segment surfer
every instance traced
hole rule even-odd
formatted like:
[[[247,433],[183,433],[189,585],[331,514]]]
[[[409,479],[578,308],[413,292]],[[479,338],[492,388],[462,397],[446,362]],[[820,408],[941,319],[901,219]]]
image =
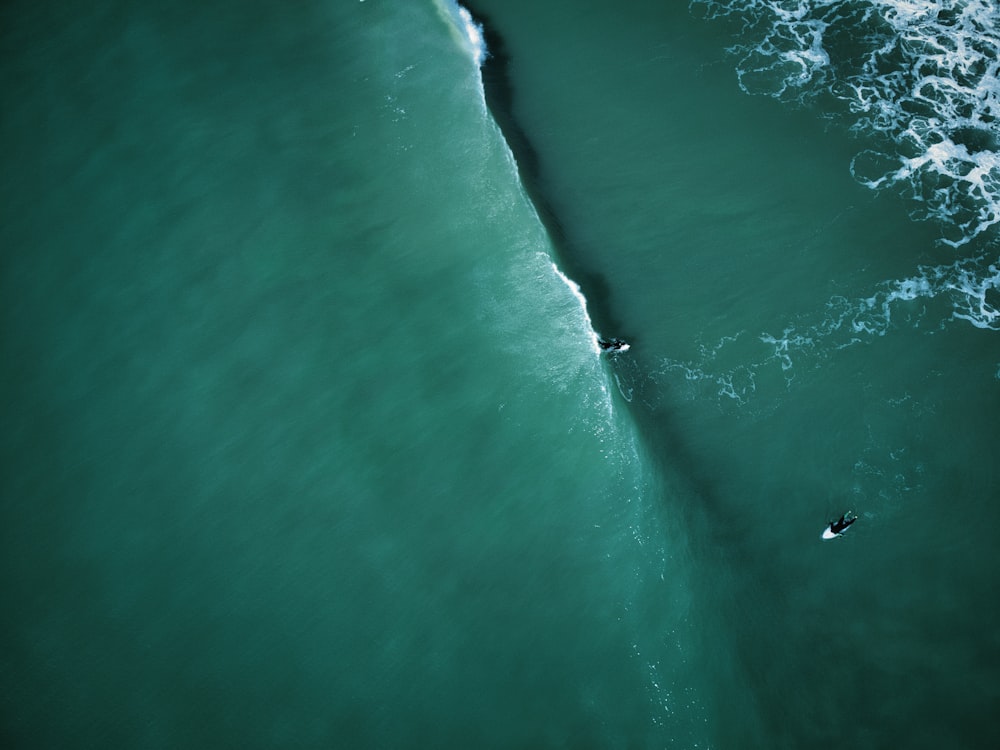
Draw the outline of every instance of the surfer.
[[[842,535],[859,517],[852,514],[852,511],[844,514],[837,520],[831,521],[822,534],[822,539],[831,539]]]
[[[598,343],[602,351],[612,353],[627,351],[630,347],[628,343],[622,339],[618,338],[604,339],[599,337]]]

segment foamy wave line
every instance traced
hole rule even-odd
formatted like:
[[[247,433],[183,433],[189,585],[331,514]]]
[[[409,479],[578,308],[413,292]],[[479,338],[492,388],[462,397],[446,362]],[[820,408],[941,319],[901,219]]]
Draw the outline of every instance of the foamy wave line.
[[[579,304],[580,310],[586,325],[592,350],[599,355],[601,351],[598,336],[594,329],[587,307],[587,301],[578,284],[572,280],[561,271],[554,262],[551,265],[553,271],[556,275],[569,289]]]
[[[436,0],[439,13],[450,21],[462,46],[467,50],[478,68],[483,66],[488,54],[482,26],[476,22],[469,11],[454,0]]]
[[[913,276],[879,284],[871,296],[852,299],[840,296],[829,298],[820,319],[793,320],[778,333],[761,332],[757,338],[763,346],[760,356],[737,356],[737,364],[728,367],[720,366],[721,361],[730,360],[728,349],[740,336],[725,337],[713,346],[701,346],[701,359],[696,361],[664,360],[654,376],[677,375],[702,389],[711,389],[720,398],[746,404],[755,396],[760,372],[778,364],[789,383],[800,366],[819,366],[835,352],[885,336],[893,329],[907,326],[919,328],[927,316],[927,306],[935,298],[952,307],[951,319],[964,321],[982,329],[1000,331],[1000,261],[989,263],[979,260],[965,260],[941,266],[921,266]],[[946,320],[934,328],[946,325]]]
[[[482,26],[475,22],[470,12],[464,6],[458,6],[458,12],[469,46],[472,50],[475,63],[478,67],[482,67],[487,55],[487,51]]]
[[[701,8],[707,17],[736,16],[744,21],[741,36],[752,41],[736,45],[738,81],[745,92],[801,102],[825,97],[845,104],[854,129],[884,137],[892,146],[885,154],[866,152],[855,158],[851,173],[873,190],[893,184],[905,186],[920,204],[920,217],[941,220],[947,228],[944,241],[958,247],[1000,223],[1000,5],[994,0],[692,0],[692,8]]]
[[[800,330],[794,325],[786,327],[780,335],[762,333],[759,340],[773,348],[773,355],[785,371],[793,367],[792,357],[818,351],[831,352],[878,337],[884,336],[895,326],[907,323],[918,327],[925,314],[925,308],[916,308],[910,303],[921,300],[927,301],[942,298],[952,307],[952,320],[963,320],[981,329],[1000,331],[1000,262],[988,263],[976,259],[957,261],[951,264],[935,266],[920,266],[912,277],[882,283],[870,297],[853,299],[834,297],[827,302],[824,320]],[[905,321],[899,321],[900,314],[905,315]]]

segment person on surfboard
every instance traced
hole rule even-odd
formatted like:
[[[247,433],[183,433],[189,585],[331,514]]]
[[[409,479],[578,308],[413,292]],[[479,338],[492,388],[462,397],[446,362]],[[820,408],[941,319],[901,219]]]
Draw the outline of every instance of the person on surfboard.
[[[823,532],[822,539],[832,539],[842,535],[859,517],[851,512],[843,514],[838,520],[831,521],[827,527]]]
[[[599,338],[598,343],[602,351],[609,352],[622,352],[627,351],[630,347],[630,345],[622,339],[618,338],[607,339]]]

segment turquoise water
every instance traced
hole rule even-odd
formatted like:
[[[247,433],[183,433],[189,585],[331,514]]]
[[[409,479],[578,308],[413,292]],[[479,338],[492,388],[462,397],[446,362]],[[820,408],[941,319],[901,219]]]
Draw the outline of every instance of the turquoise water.
[[[226,2],[147,9],[105,2],[86,14],[66,5],[13,3],[0,10],[3,176],[2,454],[0,735],[6,747],[586,747],[605,748],[994,747],[998,698],[996,415],[1000,393],[995,228],[972,218],[991,201],[990,120],[968,116],[943,136],[918,127],[912,136],[864,128],[828,99],[856,80],[816,77],[773,98],[786,70],[752,47],[769,39],[797,49],[766,4],[695,5],[476,1],[493,53],[481,78],[471,26],[448,2],[325,1],[283,6]],[[820,542],[823,524],[852,508],[861,519],[841,541]],[[612,358],[599,356],[594,333],[625,336],[633,348]],[[953,145],[952,161],[921,160],[920,145]],[[912,167],[880,182],[873,163]],[[815,2],[815,23],[842,24]]]

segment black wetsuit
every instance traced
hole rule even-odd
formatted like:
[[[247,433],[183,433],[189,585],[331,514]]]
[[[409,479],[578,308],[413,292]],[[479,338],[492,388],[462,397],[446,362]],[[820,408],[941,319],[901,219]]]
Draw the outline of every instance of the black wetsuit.
[[[857,520],[856,516],[852,518],[848,519],[845,514],[838,520],[830,523],[830,529],[835,534],[841,534]]]

